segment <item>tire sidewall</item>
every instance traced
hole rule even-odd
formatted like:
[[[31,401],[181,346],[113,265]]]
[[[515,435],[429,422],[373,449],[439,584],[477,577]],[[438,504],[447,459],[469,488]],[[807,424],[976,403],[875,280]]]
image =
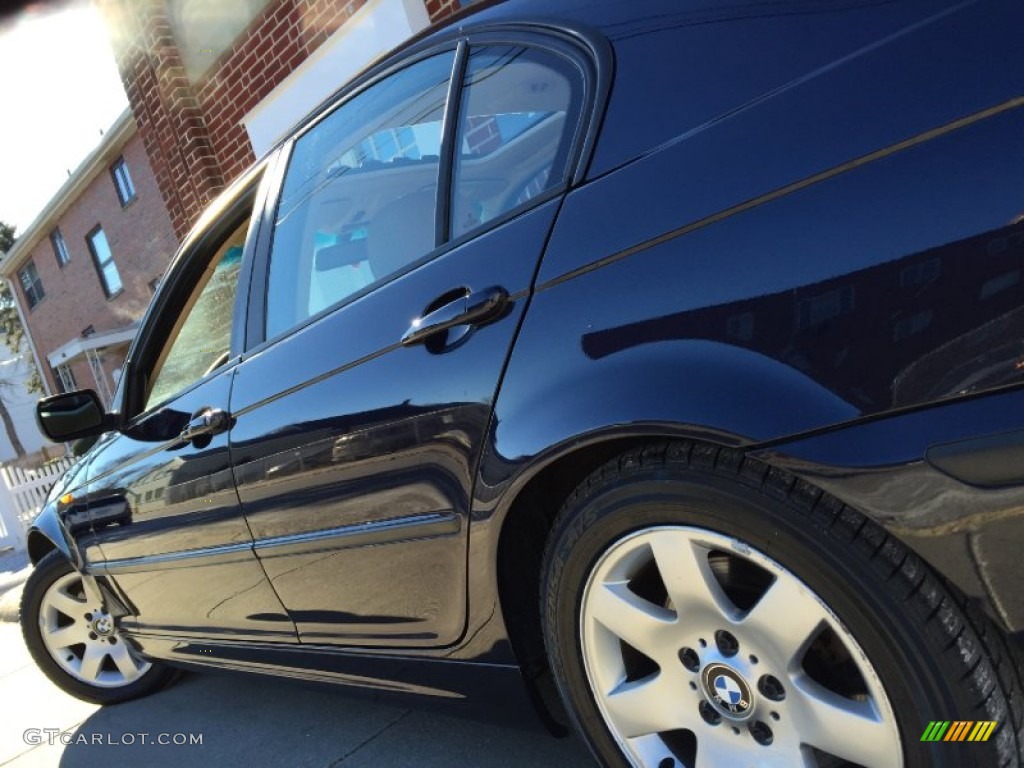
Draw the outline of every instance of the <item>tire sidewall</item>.
[[[927,617],[891,598],[891,591],[856,548],[780,500],[769,499],[761,490],[703,472],[665,474],[666,470],[641,470],[626,478],[612,478],[569,503],[556,527],[548,554],[542,588],[545,635],[553,670],[571,714],[598,758],[610,765],[627,765],[590,692],[582,657],[579,619],[584,587],[599,558],[612,544],[637,531],[658,525],[692,526],[739,539],[773,559],[810,587],[831,609],[862,648],[882,682],[897,721],[907,766],[990,765],[993,758],[984,744],[932,744],[919,742],[928,721],[953,719],[974,705],[953,689],[934,660],[943,653],[924,628]]]

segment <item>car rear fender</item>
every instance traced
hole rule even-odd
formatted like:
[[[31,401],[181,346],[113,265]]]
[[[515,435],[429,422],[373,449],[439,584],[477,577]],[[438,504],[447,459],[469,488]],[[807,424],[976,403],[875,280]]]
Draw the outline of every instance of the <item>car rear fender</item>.
[[[557,297],[541,293],[530,308],[496,402],[488,455],[481,467],[481,479],[487,488],[523,483],[560,452],[594,436],[635,433],[640,425],[664,434],[698,438],[733,446],[754,445],[858,417],[857,409],[793,367],[753,351],[713,341],[675,339],[645,343],[612,354],[587,356],[587,329],[571,329],[559,323],[544,305],[560,303]]]

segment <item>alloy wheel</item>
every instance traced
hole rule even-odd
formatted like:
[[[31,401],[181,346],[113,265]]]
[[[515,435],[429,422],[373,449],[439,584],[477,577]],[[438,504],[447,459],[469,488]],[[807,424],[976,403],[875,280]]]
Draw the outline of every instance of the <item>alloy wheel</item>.
[[[105,608],[101,595],[91,588],[79,573],[73,571],[59,578],[47,589],[40,603],[39,616],[40,635],[46,649],[59,667],[76,679],[89,685],[105,688],[117,688],[131,684],[147,672],[153,665],[138,658],[120,634],[114,619]]]
[[[659,768],[720,766],[734,764],[825,766],[859,765],[868,768],[899,768],[903,763],[899,730],[881,680],[855,639],[829,607],[808,586],[780,564],[740,540],[696,527],[656,526],[628,535],[609,546],[590,571],[582,597],[580,633],[585,672],[607,729],[634,765]]]

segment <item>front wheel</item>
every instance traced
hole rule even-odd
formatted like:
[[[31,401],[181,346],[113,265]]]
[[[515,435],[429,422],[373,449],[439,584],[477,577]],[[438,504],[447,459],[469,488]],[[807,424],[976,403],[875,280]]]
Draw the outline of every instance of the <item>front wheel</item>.
[[[771,766],[897,768],[904,766],[1020,766],[1021,677],[1002,636],[982,618],[971,614],[922,562],[864,517],[806,485],[730,450],[672,443],[628,453],[597,471],[570,497],[556,521],[545,556],[542,597],[545,640],[555,677],[573,721],[597,757],[606,765],[660,767]],[[967,742],[921,740],[932,721],[970,723]]]
[[[109,704],[143,696],[166,685],[175,676],[172,670],[141,658],[121,634],[100,593],[96,593],[60,552],[53,551],[39,562],[26,583],[21,602],[21,622],[23,637],[35,662],[48,678],[64,691],[78,698],[95,703]]]

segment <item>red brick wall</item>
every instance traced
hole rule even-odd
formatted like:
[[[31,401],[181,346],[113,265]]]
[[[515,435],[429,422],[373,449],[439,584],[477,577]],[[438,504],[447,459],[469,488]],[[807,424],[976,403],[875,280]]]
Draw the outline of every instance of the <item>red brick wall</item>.
[[[233,179],[255,160],[242,119],[251,110],[361,7],[366,0],[335,2],[328,0],[277,0],[266,7],[195,86],[199,101],[206,116],[214,149],[227,180]]]
[[[432,23],[434,23],[452,14],[460,8],[460,0],[425,0],[425,5]]]
[[[58,224],[69,251],[71,261],[61,269],[58,265],[49,237],[43,237],[30,253],[42,282],[45,296],[33,309],[25,312],[30,332],[46,369],[46,356],[92,325],[97,332],[123,327],[139,319],[147,308],[152,294],[148,282],[162,275],[178,243],[141,138],[136,133],[123,148],[123,155],[136,190],[136,199],[122,209],[110,174],[102,170],[61,217]],[[107,300],[85,238],[97,224],[103,227],[123,284],[123,291]],[[83,387],[95,387],[85,364],[74,369],[78,382]],[[122,361],[118,355],[104,361],[108,371],[119,368]],[[45,369],[44,375],[54,384],[50,371]],[[23,308],[28,304],[21,295]]]
[[[203,115],[185,71],[162,0],[106,0],[99,3],[111,33],[112,47],[127,95],[168,212],[178,237],[182,238],[205,205],[223,186],[224,180],[210,141]]]
[[[162,0],[98,0],[112,34],[112,45],[122,79],[175,230],[180,238],[186,234],[208,201],[255,160],[242,118],[356,12],[367,0],[271,0],[197,83],[188,81]],[[423,0],[433,23],[459,9],[460,0]]]

